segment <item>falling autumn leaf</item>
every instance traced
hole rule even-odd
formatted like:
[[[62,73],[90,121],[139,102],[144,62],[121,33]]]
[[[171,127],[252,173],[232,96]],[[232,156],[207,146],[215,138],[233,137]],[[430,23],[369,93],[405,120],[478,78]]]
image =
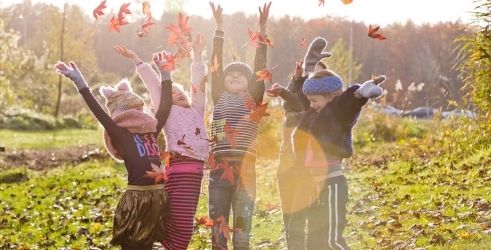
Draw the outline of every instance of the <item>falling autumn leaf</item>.
[[[118,19],[120,20],[124,20],[126,16],[127,15],[131,14],[130,10],[128,8],[130,4],[131,3],[125,3],[121,5],[118,13]]]
[[[216,223],[213,225],[218,226],[218,232],[223,234],[224,237],[228,240],[230,240],[230,228],[228,225],[228,223],[224,217],[225,216],[221,216],[213,221]]]
[[[149,19],[151,19],[151,9],[150,4],[148,0],[144,0],[146,1],[143,1],[142,6],[142,11],[145,16]]]
[[[325,4],[325,0],[319,0],[318,3],[319,1],[318,5],[320,6],[324,6]]]
[[[256,109],[256,103],[252,97],[253,96],[248,96],[250,97],[246,100],[245,104],[248,110],[250,111],[254,110],[255,107]]]
[[[352,3],[354,1],[352,0],[341,0],[343,4],[347,5]]]
[[[380,26],[377,25],[372,28],[372,25],[369,25],[369,27],[368,36],[375,39],[381,40],[385,40],[386,38],[380,31],[379,33]]]
[[[168,54],[164,54],[164,58],[166,62],[160,66],[163,70],[167,71],[171,71],[175,69],[175,63],[176,63],[174,55],[171,53],[166,53]]]
[[[300,42],[300,47],[303,48],[307,48],[307,42],[306,38],[302,38]]]
[[[267,80],[270,82],[272,81],[272,74],[269,70],[265,68],[266,69],[261,70],[257,72],[256,73],[257,78],[257,82],[259,82]]]
[[[248,118],[249,118],[249,121],[252,121],[258,123],[261,121],[262,117],[267,116],[271,116],[269,115],[271,114],[267,113],[268,103],[263,103],[265,104],[262,104],[253,109],[251,113]]]
[[[214,221],[206,216],[202,216],[198,218],[195,218],[197,226],[198,225],[202,225],[206,227],[212,227],[214,225]]]
[[[247,31],[249,39],[249,41],[241,47],[244,47],[249,42],[256,48],[260,47],[259,46],[258,41],[259,43],[260,33],[258,32],[252,32],[248,27]]]
[[[99,18],[97,17],[104,15],[103,9],[104,10],[107,6],[105,5],[106,1],[107,0],[103,0],[93,11],[93,15],[96,20]]]
[[[149,27],[155,24],[150,16],[142,25],[141,28],[138,29],[137,34],[140,37],[142,37],[149,33]]]
[[[152,171],[146,171],[146,173],[145,177],[148,177],[153,178],[156,184],[167,180],[168,178],[161,164],[157,165],[153,163],[151,163]]]
[[[232,148],[235,148],[236,146],[236,142],[235,137],[237,134],[237,130],[233,128],[227,123],[225,123],[224,127],[225,139],[231,144]]]

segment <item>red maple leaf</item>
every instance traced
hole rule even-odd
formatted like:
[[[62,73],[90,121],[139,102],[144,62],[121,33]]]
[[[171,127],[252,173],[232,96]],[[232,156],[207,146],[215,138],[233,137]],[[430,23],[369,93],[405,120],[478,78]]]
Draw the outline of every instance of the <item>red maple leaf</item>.
[[[250,41],[256,49],[257,48],[259,47],[258,41],[259,42],[260,37],[260,33],[256,31],[257,32],[252,32],[249,28],[247,30],[249,39],[249,43]],[[247,43],[244,45],[245,46]]]
[[[121,22],[120,21],[120,20],[113,16],[110,21],[109,26],[109,31],[112,32],[110,31],[120,32],[120,26],[122,26]]]
[[[147,20],[145,20],[141,27],[141,28],[138,29],[137,34],[140,37],[142,37],[149,33],[149,27],[155,24],[150,16]]]
[[[254,109],[256,106],[256,104],[253,98],[251,97],[253,96],[248,96],[250,97],[246,100],[245,104],[248,110],[250,111],[254,110]]]
[[[325,0],[319,0],[319,6],[324,6],[325,4]]]
[[[164,58],[166,62],[166,63],[161,65],[160,67],[164,70],[167,71],[171,71],[175,69],[176,59],[175,61],[175,56],[171,53],[166,53],[168,54],[164,54]]]
[[[264,68],[264,69],[257,72],[256,73],[257,78],[257,82],[268,80],[270,83],[272,80],[272,73],[266,68]]]
[[[237,134],[237,133],[236,129],[232,128],[228,123],[225,123],[224,128],[225,135],[225,139],[231,144],[232,148],[235,148],[236,146],[236,142],[235,137]]]
[[[264,44],[272,48],[273,47],[273,43],[272,42],[268,37],[267,35],[262,36],[259,32],[258,35],[259,33],[259,42]]]
[[[250,115],[249,116],[249,121],[252,121],[258,123],[261,121],[262,117],[267,116],[271,116],[269,115],[271,114],[267,113],[268,103],[263,103],[265,104],[262,104],[253,109]]]
[[[224,237],[228,240],[230,240],[230,228],[229,228],[227,220],[223,217],[225,216],[220,216],[220,217],[214,220],[214,225],[217,226],[218,226],[218,232],[223,234]]]
[[[300,43],[300,47],[303,48],[307,48],[307,42],[306,38],[302,38]]]
[[[131,3],[125,3],[121,5],[118,13],[118,19],[120,20],[124,20],[126,15],[127,15],[131,14],[130,10],[128,8],[130,4]]]
[[[148,177],[153,178],[156,184],[161,182],[162,181],[167,181],[168,179],[168,178],[164,170],[160,164],[158,165],[151,163],[152,171],[146,171],[145,177]]]
[[[385,40],[387,38],[380,32],[379,31],[380,27],[379,25],[375,25],[372,29],[372,25],[369,25],[369,27],[368,36],[375,39],[381,40]]]
[[[197,226],[198,225],[202,225],[206,227],[212,227],[214,225],[214,221],[206,216],[202,216],[198,218],[195,218]]]
[[[93,15],[96,20],[99,18],[97,17],[104,15],[103,9],[104,10],[107,6],[105,5],[106,1],[107,0],[103,0],[93,11]]]

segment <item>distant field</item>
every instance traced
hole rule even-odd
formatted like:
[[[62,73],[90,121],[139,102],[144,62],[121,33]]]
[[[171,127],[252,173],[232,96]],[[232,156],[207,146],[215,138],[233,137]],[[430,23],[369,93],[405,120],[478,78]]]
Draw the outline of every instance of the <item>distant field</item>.
[[[58,148],[91,144],[102,145],[102,130],[76,129],[70,129],[47,131],[24,131],[0,129],[0,147],[5,147],[11,149],[47,149]]]

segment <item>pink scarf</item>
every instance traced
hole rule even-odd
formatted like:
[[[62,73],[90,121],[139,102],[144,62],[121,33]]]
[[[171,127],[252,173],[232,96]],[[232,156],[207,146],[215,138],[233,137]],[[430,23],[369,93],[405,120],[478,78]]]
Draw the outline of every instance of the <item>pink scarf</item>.
[[[149,133],[156,132],[157,120],[152,116],[142,111],[134,109],[130,109],[125,111],[119,112],[111,117],[116,124],[120,127],[127,129],[131,133]],[[112,157],[118,161],[123,161],[123,158],[113,145],[108,133],[105,130],[103,137],[104,137],[105,145],[109,153]]]

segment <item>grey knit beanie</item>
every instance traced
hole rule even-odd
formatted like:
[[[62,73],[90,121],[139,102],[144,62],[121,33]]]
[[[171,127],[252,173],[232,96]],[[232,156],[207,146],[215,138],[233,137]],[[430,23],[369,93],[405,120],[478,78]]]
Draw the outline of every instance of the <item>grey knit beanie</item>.
[[[225,66],[224,71],[224,77],[228,74],[233,71],[236,71],[242,74],[246,77],[248,81],[251,81],[251,79],[254,79],[254,75],[252,71],[248,65],[242,62],[232,62]]]

